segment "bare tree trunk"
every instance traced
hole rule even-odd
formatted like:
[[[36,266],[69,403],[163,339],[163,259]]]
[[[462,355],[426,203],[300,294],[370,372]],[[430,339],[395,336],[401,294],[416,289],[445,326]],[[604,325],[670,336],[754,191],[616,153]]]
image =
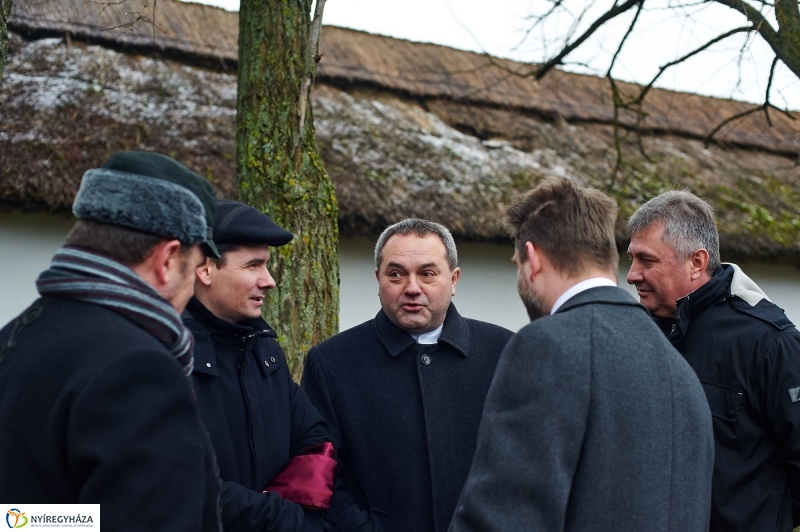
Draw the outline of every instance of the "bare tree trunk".
[[[0,78],[1,80],[7,55],[8,47],[8,36],[7,23],[10,13],[12,2],[12,0],[0,0]]]
[[[278,333],[295,380],[301,373],[305,354],[313,345],[338,332],[339,286],[337,207],[333,186],[324,169],[316,144],[310,95],[316,69],[319,34],[324,0],[318,1],[314,22],[310,16],[312,0],[242,0],[240,8],[238,83],[236,133],[236,175],[239,199],[265,212],[278,223],[294,233],[295,238],[291,244],[274,250],[269,267],[278,287],[270,292],[265,317]]]

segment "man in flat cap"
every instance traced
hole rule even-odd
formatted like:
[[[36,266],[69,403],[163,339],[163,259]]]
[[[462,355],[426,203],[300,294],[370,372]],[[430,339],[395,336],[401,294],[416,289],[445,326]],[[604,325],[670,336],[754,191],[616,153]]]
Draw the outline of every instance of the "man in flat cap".
[[[260,316],[266,292],[276,286],[268,270],[271,248],[289,243],[294,236],[256,209],[236,201],[220,200],[217,204],[217,217],[214,233],[220,253],[220,258],[208,258],[196,271],[195,294],[182,318],[196,338],[196,362],[192,375],[199,409],[210,435],[220,466],[223,526],[226,530],[249,531],[311,531],[328,529],[319,512],[329,507],[336,467],[331,443],[323,420],[301,389],[293,381],[275,332]]]
[[[86,171],[72,208],[78,220],[36,285],[41,297],[0,331],[0,476],[0,501],[35,504],[100,504],[104,529],[136,531],[164,530],[189,532],[221,529],[218,508],[219,485],[213,453],[196,409],[189,377],[193,365],[192,336],[179,318],[193,291],[194,270],[204,259],[204,252],[217,253],[210,231],[215,219],[215,194],[207,181],[176,161],[156,153],[124,152],[112,156],[102,167]]]

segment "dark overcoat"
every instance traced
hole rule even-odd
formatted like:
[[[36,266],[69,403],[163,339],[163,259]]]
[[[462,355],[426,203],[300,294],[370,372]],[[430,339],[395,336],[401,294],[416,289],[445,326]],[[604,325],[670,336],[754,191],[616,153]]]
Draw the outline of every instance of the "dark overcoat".
[[[710,412],[701,385],[684,359],[669,344],[642,307],[626,292],[618,287],[596,287],[571,297],[554,315],[541,318],[523,328],[506,346],[487,398],[474,461],[451,526],[450,531],[649,531],[698,532],[707,530],[709,524],[713,442]]]
[[[0,465],[0,500],[10,503],[53,504],[100,504],[103,530],[140,531],[166,530],[191,532],[219,529],[217,513],[219,481],[214,471],[213,454],[195,407],[190,382],[165,346],[129,320],[101,306],[68,299],[43,296],[18,318],[0,331]]]
[[[361,530],[373,529],[415,532],[445,532],[472,460],[482,407],[500,352],[512,333],[502,327],[461,317],[452,304],[448,310],[438,344],[429,345],[417,344],[412,336],[392,323],[381,310],[374,319],[334,336],[315,347],[308,353],[302,384],[311,400],[330,423],[341,466],[340,472],[347,489],[337,487],[329,517],[336,530],[351,532],[366,524]]]
[[[183,314],[184,322],[195,336],[195,365],[192,375],[199,409],[215,449],[220,469],[223,523],[226,531],[318,531],[325,525],[318,511],[305,511],[297,504],[283,499],[276,493],[260,493],[291,457],[317,444],[330,440],[323,419],[300,388],[292,379],[282,350],[276,340],[277,334],[260,318],[234,324],[216,317],[194,297]]]

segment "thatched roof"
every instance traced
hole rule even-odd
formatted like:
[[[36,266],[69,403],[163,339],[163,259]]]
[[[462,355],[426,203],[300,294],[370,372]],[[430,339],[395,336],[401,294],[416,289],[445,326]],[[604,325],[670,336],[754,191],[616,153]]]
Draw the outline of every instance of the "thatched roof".
[[[555,71],[539,82],[523,74],[533,70],[530,65],[435,45],[412,42],[329,26],[323,29],[320,51],[319,80],[336,84],[371,86],[416,98],[451,100],[509,108],[570,121],[610,123],[613,118],[608,82],[601,78]],[[109,4],[88,0],[29,0],[14,3],[9,25],[15,30],[36,34],[68,34],[95,42],[140,49],[154,49],[171,56],[191,57],[222,65],[235,65],[237,58],[238,14],[199,4],[186,4],[170,0],[160,0],[149,7],[141,7],[130,0]],[[750,108],[752,104],[655,89],[650,93],[645,110],[648,116],[638,127],[657,132],[668,132],[702,138],[725,118]],[[751,115],[718,134],[718,141],[793,155],[800,154],[800,122],[773,111],[771,128],[762,112]],[[632,126],[636,124],[636,116],[624,112],[620,122]],[[635,85],[621,84],[621,91],[633,93]]]
[[[238,47],[238,14],[199,4],[183,3],[172,0],[159,0],[150,4],[146,2],[140,3],[129,0],[114,1],[84,0],[26,0],[13,2],[9,26],[16,31],[32,35],[65,34],[95,42],[148,50],[155,50],[173,55],[215,60],[223,66],[227,63],[235,66]]]
[[[718,206],[724,258],[742,257],[795,262],[800,261],[800,126],[773,113],[773,128],[757,115],[731,129],[707,150],[699,139],[718,121],[748,104],[666,91],[654,91],[643,145],[650,160],[641,155],[632,135],[623,145],[626,163],[610,185],[614,159],[606,81],[555,71],[538,86],[529,79],[509,75],[499,64],[518,69],[523,65],[433,45],[412,43],[339,28],[323,28],[322,57],[314,98],[315,123],[323,159],[336,187],[342,234],[372,235],[403,216],[420,216],[444,222],[461,238],[492,240],[505,236],[498,220],[503,207],[516,191],[526,189],[545,175],[563,175],[609,190],[621,206],[619,241],[624,246],[623,218],[650,196],[675,186],[688,186]],[[149,149],[170,153],[209,178],[223,195],[232,197],[236,79],[231,66],[235,61],[236,15],[215,8],[158,0],[155,38],[152,26],[140,20],[128,28],[123,10],[111,5],[103,9],[90,0],[34,0],[16,3],[11,18],[12,48],[0,92],[0,206],[67,212],[82,173],[118,149]],[[207,27],[214,27],[214,43],[207,42]],[[40,37],[69,34],[69,40]]]

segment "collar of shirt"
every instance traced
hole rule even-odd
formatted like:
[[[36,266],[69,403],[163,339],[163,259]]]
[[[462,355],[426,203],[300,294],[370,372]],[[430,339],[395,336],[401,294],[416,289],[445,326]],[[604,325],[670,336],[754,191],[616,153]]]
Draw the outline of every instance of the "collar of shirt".
[[[442,332],[444,323],[437,328],[431,331],[424,333],[418,334],[408,333],[420,344],[436,344]]]
[[[609,279],[601,277],[597,277],[584,280],[574,285],[562,294],[556,301],[553,306],[550,315],[554,314],[563,304],[571,298],[579,293],[592,288],[603,286],[617,286],[617,284]]]

